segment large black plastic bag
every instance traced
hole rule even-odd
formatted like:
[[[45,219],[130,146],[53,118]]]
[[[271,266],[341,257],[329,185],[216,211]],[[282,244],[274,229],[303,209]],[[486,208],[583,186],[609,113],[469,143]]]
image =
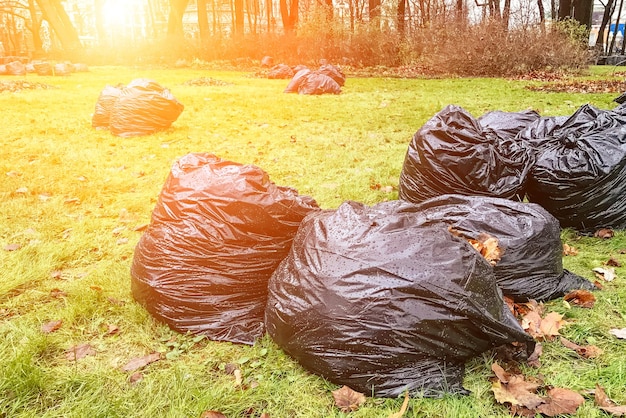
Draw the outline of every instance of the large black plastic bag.
[[[286,93],[296,93],[308,95],[333,94],[341,94],[341,86],[330,76],[318,71],[312,71],[308,69],[303,69],[297,72],[284,91]]]
[[[571,227],[582,232],[591,232],[602,227],[621,229],[626,228],[626,116],[610,110],[601,110],[589,105],[583,105],[566,122],[552,130],[538,143],[537,160],[530,175],[527,194],[529,201],[540,204],[560,221],[561,228]]]
[[[533,163],[531,149],[523,142],[508,136],[499,136],[497,130],[482,127],[480,123],[461,107],[449,105],[424,124],[414,135],[409,145],[400,176],[399,189],[400,198],[412,202],[418,202],[444,194],[479,195],[521,200],[523,194],[528,173]]]
[[[92,116],[92,127],[99,129],[109,129],[111,112],[116,104],[121,94],[123,86],[114,87],[114,86],[107,85],[100,94],[96,103],[94,113]]]
[[[411,393],[432,396],[448,393],[466,393],[462,386],[465,360],[493,347],[515,341],[528,342],[531,349],[532,339],[522,329],[504,303],[490,264],[464,239],[451,234],[445,225],[427,226],[419,223],[410,211],[412,204],[400,201],[389,201],[370,207],[354,202],[346,202],[337,209],[310,214],[302,222],[288,256],[280,265],[270,279],[265,325],[272,339],[305,368],[337,384],[346,385],[355,390],[381,397],[395,397],[408,389]]]
[[[505,138],[510,138],[515,137],[518,133],[524,129],[530,124],[538,120],[540,116],[538,113],[532,110],[525,110],[527,111],[514,112],[492,111],[485,114],[478,118],[478,121],[483,128],[484,129],[491,129],[499,136]]]
[[[204,334],[211,339],[250,344],[264,333],[263,315],[267,297],[267,283],[272,273],[287,253],[302,218],[311,211],[319,209],[315,201],[309,197],[301,196],[293,189],[275,185],[259,167],[223,160],[211,154],[188,154],[175,163],[159,197],[149,226],[136,247],[131,271],[133,296],[155,317],[181,333]]]
[[[542,301],[558,298],[572,290],[581,288],[591,290],[595,289],[594,285],[586,279],[563,268],[562,260],[563,248],[560,236],[559,221],[539,205],[496,198],[473,196],[445,195],[437,198],[430,199],[405,210],[417,217],[416,221],[426,224],[445,224],[453,228],[465,237],[478,240],[481,234],[488,234],[498,239],[499,247],[504,250],[500,260],[495,264],[494,271],[497,283],[504,294],[519,302],[531,299]]]
[[[154,81],[146,79],[136,79],[127,85],[122,91],[111,112],[110,123],[110,130],[115,135],[125,137],[145,135],[167,129],[182,113],[184,106],[178,102],[168,89],[164,88]]]

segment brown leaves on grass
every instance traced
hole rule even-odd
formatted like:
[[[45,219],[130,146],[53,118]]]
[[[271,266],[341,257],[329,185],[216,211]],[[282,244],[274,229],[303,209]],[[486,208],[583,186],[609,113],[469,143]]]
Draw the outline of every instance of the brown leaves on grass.
[[[390,415],[389,416],[388,418],[402,418],[408,407],[409,399],[409,395],[407,390],[405,393],[405,397],[402,405],[400,411],[397,412]]]
[[[550,92],[584,93],[620,93],[626,90],[626,83],[620,79],[604,79],[602,80],[562,80],[539,85],[533,85],[525,86],[526,89],[535,91]]]
[[[579,289],[570,292],[564,296],[564,300],[571,304],[584,308],[593,308],[596,301],[595,296],[591,292],[587,290]]]
[[[608,397],[604,389],[600,386],[596,384],[596,388],[594,396],[594,400],[596,405],[600,407],[604,411],[614,416],[626,416],[626,406],[619,406],[613,401]]]
[[[76,361],[85,357],[89,355],[95,355],[96,353],[95,349],[88,343],[77,345],[72,347],[66,351],[66,359],[70,361]]]
[[[146,366],[147,365],[157,361],[161,359],[161,353],[155,352],[150,354],[143,357],[134,358],[122,367],[122,371],[128,372],[137,370]]]
[[[48,334],[58,330],[62,325],[63,320],[54,320],[44,324],[41,326],[41,330],[44,334]]]
[[[604,265],[614,267],[620,267],[622,266],[621,262],[613,257],[610,257],[604,264]]]
[[[600,229],[595,231],[593,236],[597,238],[605,239],[609,239],[614,237],[614,232],[612,229],[606,228],[602,228]]]
[[[542,381],[529,381],[522,375],[509,373],[496,363],[492,363],[492,370],[497,377],[492,382],[492,390],[497,401],[503,404],[507,404],[513,414],[533,416],[537,413],[541,413],[548,416],[555,416],[561,414],[573,414],[584,401],[584,398],[576,392],[568,389],[558,388],[552,388],[547,391],[547,396],[543,397],[538,395],[537,391],[544,386]]]
[[[364,394],[353,390],[347,386],[344,386],[332,392],[333,397],[335,401],[335,405],[343,412],[349,412],[358,410],[360,406],[366,402],[366,398]]]
[[[576,352],[580,356],[587,359],[598,357],[603,351],[599,348],[593,345],[583,346],[578,345],[561,336],[560,341],[562,345]]]
[[[8,244],[3,247],[3,250],[8,252],[15,251],[21,248],[21,245],[16,243],[10,243],[12,244]]]
[[[602,279],[605,281],[612,281],[616,278],[615,269],[614,267],[609,267],[605,268],[599,267],[595,267],[597,268],[593,268],[593,270],[597,278]]]
[[[539,312],[533,310],[525,314],[522,318],[521,324],[525,331],[535,339],[540,341],[545,340],[549,341],[559,334],[559,331],[566,323],[562,315],[555,312],[550,312],[543,318],[541,317]]]
[[[574,247],[571,246],[567,244],[563,244],[563,255],[566,256],[574,256],[578,255],[578,250]]]

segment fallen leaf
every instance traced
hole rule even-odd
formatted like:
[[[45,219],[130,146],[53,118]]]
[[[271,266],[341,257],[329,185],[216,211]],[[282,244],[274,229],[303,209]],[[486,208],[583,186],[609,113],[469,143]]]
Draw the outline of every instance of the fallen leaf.
[[[115,335],[119,333],[119,327],[113,324],[108,324],[107,326],[107,330],[104,335],[107,336]]]
[[[76,361],[85,357],[89,355],[95,355],[96,353],[95,349],[89,344],[85,343],[72,347],[66,351],[66,359],[70,361]]]
[[[53,332],[59,329],[62,325],[62,320],[55,320],[49,322],[42,325],[41,329],[43,333],[48,334]]]
[[[10,172],[6,172],[6,175],[10,177],[18,177],[22,175],[20,172],[14,171],[8,171]]]
[[[152,363],[161,359],[160,353],[155,352],[145,356],[132,359],[125,365],[122,367],[122,371],[128,372],[137,370],[146,366],[147,365]]]
[[[112,234],[115,236],[116,236],[123,232],[126,228],[127,227],[121,226],[119,227],[117,227],[112,230]]]
[[[551,417],[563,414],[573,414],[577,412],[578,407],[584,403],[584,398],[578,393],[569,389],[559,388],[553,388],[548,391],[544,403],[538,406],[537,411],[543,414]]]
[[[578,255],[578,250],[574,247],[567,244],[563,244],[563,255],[566,256],[574,256]]]
[[[394,191],[394,187],[390,185],[380,188],[383,193],[392,193]]]
[[[78,205],[81,203],[79,198],[74,197],[72,198],[66,199],[64,202],[64,204],[69,205],[73,204]]]
[[[612,281],[614,280],[616,276],[614,267],[610,267],[606,268],[597,267],[592,270],[596,273],[597,277],[606,281]]]
[[[116,243],[118,244],[116,245],[123,245],[128,243],[129,241],[129,239],[127,238],[122,238],[118,239]]]
[[[243,383],[242,373],[241,369],[238,368],[234,370],[233,373],[235,380],[235,387],[241,387]]]
[[[4,251],[9,251],[7,252],[14,251],[15,251],[21,248],[21,245],[16,243],[10,243],[12,244],[8,244],[3,247]]]
[[[559,335],[559,330],[567,323],[562,318],[564,317],[560,314],[555,312],[550,312],[543,318],[541,322],[540,329],[545,339],[549,340],[558,335]]]
[[[104,289],[100,286],[96,285],[91,285],[89,286],[91,290],[93,290],[97,292],[102,292],[103,290]]]
[[[494,362],[495,363],[492,363],[491,369],[494,373],[500,382],[504,383],[508,383],[510,379],[511,375],[502,368],[498,363]]]
[[[335,401],[335,405],[343,412],[349,412],[358,410],[361,405],[366,402],[366,398],[364,394],[353,390],[347,386],[344,386],[332,392],[333,397]]]
[[[224,366],[224,372],[227,374],[233,374],[235,370],[239,369],[238,368],[238,365],[234,363],[226,363]]]
[[[564,296],[564,300],[571,304],[581,307],[586,308],[593,308],[595,303],[596,299],[592,292],[587,290],[579,289],[570,292]]]
[[[611,329],[609,332],[615,336],[620,339],[626,339],[626,328],[621,328],[623,329]]]
[[[15,193],[21,194],[25,194],[28,193],[28,188],[24,187],[21,187],[17,189],[16,188]]]
[[[615,267],[622,267],[621,262],[613,257],[611,257],[603,264],[605,265]]]
[[[258,418],[270,418],[270,415],[267,413],[262,413],[260,417]]]
[[[614,233],[612,229],[606,228],[601,228],[595,232],[593,236],[597,238],[605,239],[609,239],[613,237]]]
[[[142,381],[144,377],[142,373],[138,372],[134,372],[129,378],[129,382],[133,385],[136,384],[141,381]]]
[[[575,351],[579,355],[584,358],[594,358],[600,355],[603,351],[599,348],[595,346],[591,345],[587,346],[581,346],[574,343],[570,341],[563,337],[561,337],[560,340],[561,344],[565,347]]]
[[[496,400],[500,403],[507,403],[513,405],[522,406],[526,408],[533,409],[537,408],[540,404],[544,402],[542,398],[535,394],[536,391],[540,385],[533,382],[527,382],[522,375],[513,375],[507,384],[497,380],[492,383],[492,391]]]
[[[56,288],[55,288],[50,291],[50,297],[57,299],[56,298],[66,297],[67,295],[67,293],[60,289]]]
[[[62,279],[63,277],[63,272],[60,270],[56,270],[52,272],[51,271],[50,277],[56,279]]]
[[[538,368],[541,367],[540,357],[542,354],[543,350],[543,346],[541,343],[537,343],[535,346],[533,353],[529,356],[526,362],[528,365],[534,368]]]
[[[613,401],[609,398],[603,388],[596,383],[596,388],[594,396],[594,400],[596,405],[600,407],[604,411],[614,416],[626,416],[626,406],[619,406]]]
[[[201,414],[200,418],[227,418],[226,415],[225,415],[220,412],[212,410],[208,411],[205,411]]]
[[[406,411],[408,407],[409,400],[409,396],[408,391],[405,391],[405,397],[402,405],[400,411],[397,412],[390,415],[388,418],[399,418],[403,417],[403,416]]]

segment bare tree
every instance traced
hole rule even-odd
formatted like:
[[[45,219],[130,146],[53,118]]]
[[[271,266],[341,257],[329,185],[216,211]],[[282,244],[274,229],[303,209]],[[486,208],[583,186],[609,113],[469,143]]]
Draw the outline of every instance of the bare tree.
[[[298,14],[299,0],[280,0],[280,11],[284,30],[286,34],[293,34],[298,20]]]
[[[168,24],[167,33],[169,37],[178,37],[182,38],[184,36],[183,25],[182,21],[184,13],[187,7],[189,0],[169,0],[170,8],[168,20]]]
[[[60,0],[36,0],[39,7],[42,13],[43,18],[47,21],[54,31],[59,41],[64,49],[70,51],[82,50],[82,46],[77,32],[61,3]]]

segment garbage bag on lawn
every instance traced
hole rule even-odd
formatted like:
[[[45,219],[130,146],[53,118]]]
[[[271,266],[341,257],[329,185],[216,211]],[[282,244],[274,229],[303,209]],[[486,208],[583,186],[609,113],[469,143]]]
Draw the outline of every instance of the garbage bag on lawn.
[[[25,75],[26,73],[26,67],[22,62],[18,61],[14,61],[7,64],[6,65],[7,74],[12,75]]]
[[[297,92],[300,94],[312,95],[329,94],[341,94],[341,87],[333,78],[325,74],[307,69],[303,69],[297,73],[290,82],[284,91],[286,93],[292,93]]]
[[[346,79],[345,75],[340,68],[331,64],[326,64],[321,66],[317,71],[319,73],[324,74],[330,77],[341,87],[343,87],[345,83],[345,79]]]
[[[146,79],[135,79],[124,88],[111,112],[110,123],[110,130],[114,135],[126,137],[151,134],[169,128],[182,112],[184,108],[176,99],[168,89],[164,88],[154,81]]]
[[[294,72],[292,68],[285,64],[277,64],[270,69],[268,73],[268,79],[286,79],[294,77]]]
[[[493,267],[497,283],[503,293],[519,303],[531,299],[542,301],[558,298],[575,289],[595,290],[595,285],[586,279],[564,269],[562,264],[563,248],[560,236],[561,231],[558,220],[537,204],[517,202],[505,199],[475,196],[444,195],[404,209],[418,218],[415,222],[427,225],[436,224],[446,224],[463,236],[476,241],[480,241],[481,235],[486,234],[496,238],[503,252],[500,259]]]
[[[550,132],[539,144],[536,162],[530,174],[527,193],[529,201],[540,204],[560,221],[561,228],[571,227],[582,232],[591,232],[603,227],[618,229],[626,229],[626,116],[614,111],[598,109],[589,105],[583,105],[565,123]]]
[[[401,199],[412,202],[418,202],[444,194],[479,195],[521,200],[524,192],[527,175],[533,163],[531,149],[523,142],[510,137],[500,137],[496,130],[483,128],[479,122],[461,107],[449,105],[424,124],[414,135],[409,145],[401,172],[399,186],[399,195]]]
[[[532,351],[532,339],[520,326],[504,302],[490,264],[465,239],[452,235],[444,225],[423,225],[406,209],[415,206],[408,202],[390,201],[370,207],[354,202],[345,202],[336,210],[326,210],[308,215],[301,224],[289,254],[271,277],[265,318],[268,332],[275,342],[305,368],[337,384],[346,385],[358,391],[383,397],[395,397],[406,391],[427,396],[438,396],[444,392],[466,393],[462,386],[464,363],[470,358],[493,347],[512,342],[525,342]]]
[[[149,225],[136,246],[131,271],[131,287],[134,298],[143,304],[152,315],[182,333],[204,334],[211,339],[249,344],[264,333],[263,315],[267,297],[267,283],[273,271],[287,254],[294,236],[303,217],[310,212],[319,209],[313,198],[299,195],[294,189],[275,185],[262,169],[225,160],[210,154],[188,154],[174,164],[161,192]]]
[[[95,106],[95,110],[92,116],[92,127],[97,128],[109,128],[111,112],[119,98],[124,87],[125,86],[119,86],[115,87],[107,85],[100,94]]]
[[[491,111],[478,118],[478,121],[484,130],[490,129],[496,133],[499,137],[506,138],[511,138],[515,136],[533,122],[539,119],[540,115],[536,112],[532,110],[524,110],[526,111],[514,112]]]

